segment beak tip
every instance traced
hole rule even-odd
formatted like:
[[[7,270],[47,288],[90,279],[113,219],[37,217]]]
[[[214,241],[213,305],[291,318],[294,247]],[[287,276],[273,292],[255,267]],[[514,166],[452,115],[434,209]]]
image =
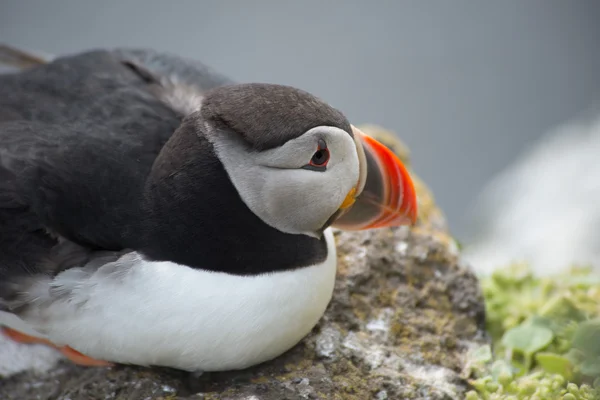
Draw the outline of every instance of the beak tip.
[[[411,221],[410,226],[415,226],[417,223],[419,219],[418,218],[418,213],[415,208],[415,211],[410,213],[412,214],[410,215]]]
[[[418,221],[419,214],[418,209],[418,199],[414,185],[412,179],[411,179],[410,183],[412,195],[411,193],[411,206],[409,216],[410,214],[411,221],[411,225],[415,225]]]
[[[401,183],[403,190],[404,196],[403,203],[401,209],[405,210],[405,215],[408,217],[409,221],[408,225],[412,226],[416,224],[418,220],[418,198],[415,186],[414,181],[411,176],[407,169],[403,165],[402,170],[400,176]]]

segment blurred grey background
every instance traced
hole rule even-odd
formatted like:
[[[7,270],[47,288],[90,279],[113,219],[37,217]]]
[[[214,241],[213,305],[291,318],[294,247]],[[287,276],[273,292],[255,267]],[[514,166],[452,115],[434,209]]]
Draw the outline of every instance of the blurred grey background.
[[[318,95],[347,114],[354,124],[376,123],[396,132],[412,149],[414,168],[432,189],[448,217],[452,231],[460,238],[465,228],[464,216],[485,183],[548,130],[586,111],[600,100],[600,0],[564,1],[560,0],[446,1],[326,1],[231,0],[189,1],[125,0],[121,1],[45,0],[0,0],[0,42],[58,55],[99,47],[150,47],[196,58],[238,81],[261,81],[294,85]]]

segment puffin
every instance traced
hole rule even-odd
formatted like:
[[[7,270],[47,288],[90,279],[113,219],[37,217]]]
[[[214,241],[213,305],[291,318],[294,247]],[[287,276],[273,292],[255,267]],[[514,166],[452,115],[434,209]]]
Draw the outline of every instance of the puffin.
[[[313,330],[323,315],[333,295],[337,264],[334,230],[366,230],[412,225],[417,221],[417,197],[409,171],[390,149],[352,125],[343,113],[316,96],[298,88],[274,83],[237,83],[221,75],[200,62],[152,49],[92,49],[34,63],[21,70],[0,75],[0,327],[6,336],[23,343],[42,343],[55,348],[71,361],[84,366],[130,365],[167,367],[196,373],[242,369],[271,360],[292,348]]]

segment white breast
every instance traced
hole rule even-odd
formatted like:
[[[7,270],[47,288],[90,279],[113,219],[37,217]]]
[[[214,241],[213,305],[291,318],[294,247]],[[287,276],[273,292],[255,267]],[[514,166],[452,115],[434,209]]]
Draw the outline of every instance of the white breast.
[[[187,370],[214,371],[240,369],[274,358],[292,347],[311,331],[324,312],[332,296],[336,270],[336,253],[333,233],[329,229],[324,232],[328,246],[328,257],[323,263],[297,270],[245,277],[198,270],[168,262],[146,262],[137,257],[135,265],[129,264],[126,272],[115,270],[115,265],[106,265],[90,276],[72,269],[57,276],[51,284],[67,286],[75,290],[68,299],[50,298],[48,281],[45,289],[38,287],[35,294],[42,300],[48,295],[50,301],[27,317],[27,323],[56,344],[67,345],[93,358],[122,363],[166,366]],[[119,278],[106,274],[109,267]]]

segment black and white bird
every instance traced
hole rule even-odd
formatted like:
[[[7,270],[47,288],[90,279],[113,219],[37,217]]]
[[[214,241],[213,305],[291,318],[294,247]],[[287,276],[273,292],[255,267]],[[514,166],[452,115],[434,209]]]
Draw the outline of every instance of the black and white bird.
[[[60,58],[0,77],[0,323],[6,335],[23,342],[39,342],[54,346],[72,360],[85,365],[127,364],[164,366],[191,371],[239,370],[276,357],[297,344],[317,324],[332,297],[336,268],[336,250],[331,227],[350,230],[413,224],[417,217],[416,194],[408,171],[391,151],[350,124],[342,113],[309,93],[287,86],[260,83],[240,84],[229,81],[197,62],[147,50],[94,50]]]

